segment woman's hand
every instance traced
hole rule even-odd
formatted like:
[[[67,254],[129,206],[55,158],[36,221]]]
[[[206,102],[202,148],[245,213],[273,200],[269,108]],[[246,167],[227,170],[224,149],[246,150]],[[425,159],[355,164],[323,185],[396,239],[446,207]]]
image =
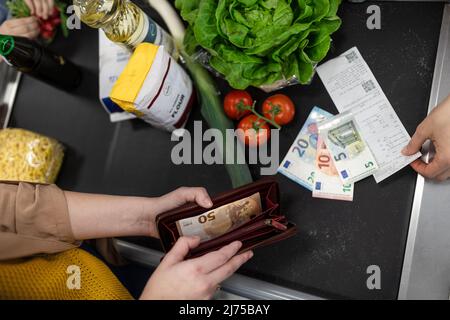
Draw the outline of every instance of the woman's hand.
[[[169,193],[157,198],[152,198],[151,207],[144,213],[147,220],[148,230],[150,236],[158,238],[159,236],[155,222],[155,217],[159,214],[181,206],[187,203],[196,203],[200,206],[206,208],[210,208],[213,204],[205,188],[201,187],[181,187]]]
[[[53,10],[54,5],[54,1],[52,0],[25,0],[25,2],[29,8],[31,12],[31,15],[35,15],[45,20],[50,16]]]
[[[33,39],[39,35],[40,31],[38,21],[36,17],[27,17],[25,18],[10,19],[3,22],[0,26],[0,34],[25,37]]]
[[[173,191],[158,198],[155,198],[156,202],[156,206],[155,209],[157,214],[176,208],[182,205],[190,202],[194,202],[201,206],[205,208],[209,208],[213,205],[211,200],[205,188],[199,187],[181,187]]]
[[[410,142],[403,151],[403,155],[412,155],[420,150],[425,141],[429,140],[433,143],[436,153],[430,163],[425,163],[423,160],[419,159],[415,161],[411,164],[412,168],[424,177],[435,179],[439,181],[443,181],[450,178],[450,95],[428,115],[425,119],[418,127]]]
[[[190,250],[198,246],[200,242],[200,238],[196,237],[180,237],[172,249],[164,258],[149,280],[140,298],[145,300],[149,299],[162,300],[168,299],[175,300],[188,299],[193,300],[206,299],[210,299],[219,288],[219,284],[232,275],[240,266],[246,262],[253,256],[253,252],[250,251],[237,255],[236,254],[242,246],[242,242],[234,242],[224,247],[217,251],[209,253],[201,257],[184,261],[184,259]]]

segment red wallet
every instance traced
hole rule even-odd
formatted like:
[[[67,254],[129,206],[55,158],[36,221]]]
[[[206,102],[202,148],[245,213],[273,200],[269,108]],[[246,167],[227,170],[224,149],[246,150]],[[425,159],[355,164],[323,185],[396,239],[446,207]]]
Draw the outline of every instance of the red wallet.
[[[241,225],[235,229],[210,240],[204,241],[196,248],[189,253],[188,258],[197,257],[216,250],[236,240],[242,241],[243,245],[239,252],[244,252],[256,248],[271,244],[285,239],[294,235],[297,231],[296,225],[288,222],[285,216],[281,213],[279,201],[279,189],[278,184],[275,180],[269,179],[264,179],[221,194],[212,199],[213,203],[213,207],[206,209],[194,203],[185,205],[167,212],[160,214],[156,217],[156,222],[163,249],[168,252],[172,247],[180,236],[176,223],[177,221],[188,218],[197,216],[209,211],[227,204],[250,196],[258,192],[260,193],[261,199],[262,213]]]

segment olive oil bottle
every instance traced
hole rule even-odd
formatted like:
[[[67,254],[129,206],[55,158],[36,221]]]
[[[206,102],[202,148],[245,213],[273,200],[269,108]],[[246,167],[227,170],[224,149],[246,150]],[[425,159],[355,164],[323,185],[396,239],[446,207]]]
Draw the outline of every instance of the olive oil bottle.
[[[133,50],[139,44],[143,42],[148,42],[163,46],[170,54],[174,55],[175,46],[171,37],[166,31],[150,18],[137,6],[128,0],[73,0],[75,11],[80,20],[89,26],[95,28],[101,28],[109,39],[114,42],[124,45]]]
[[[0,56],[2,56],[6,63],[20,71],[52,85],[67,90],[74,89],[80,85],[81,79],[81,73],[78,67],[60,55],[54,53],[43,47],[36,42],[26,38],[0,34]]]

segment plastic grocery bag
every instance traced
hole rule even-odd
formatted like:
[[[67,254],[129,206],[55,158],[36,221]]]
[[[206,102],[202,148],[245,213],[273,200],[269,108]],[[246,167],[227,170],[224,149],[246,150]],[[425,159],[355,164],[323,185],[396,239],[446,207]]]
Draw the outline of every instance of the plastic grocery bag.
[[[63,146],[57,141],[51,138],[22,129],[4,129],[0,131],[0,180],[7,181],[19,181],[50,184],[55,182],[63,160],[64,155]]]
[[[315,69],[318,63],[312,63],[312,68],[311,73],[309,78],[302,83],[295,75],[292,75],[287,78],[283,76],[281,79],[276,80],[270,84],[263,84],[257,87],[258,88],[267,93],[275,91],[291,86],[299,84],[309,85],[311,82],[315,73]],[[205,50],[202,49],[191,55],[192,59],[199,63],[218,78],[226,80],[226,77],[211,66],[210,62],[211,54]]]

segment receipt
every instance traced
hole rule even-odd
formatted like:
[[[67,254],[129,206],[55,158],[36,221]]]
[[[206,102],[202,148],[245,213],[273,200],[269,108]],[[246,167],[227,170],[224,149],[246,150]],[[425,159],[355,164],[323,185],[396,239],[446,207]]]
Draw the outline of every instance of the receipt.
[[[357,48],[353,47],[338,57],[327,62],[317,67],[317,71],[339,112],[351,111],[360,127],[361,133],[372,152],[380,168],[373,174],[377,183],[387,178],[421,156],[420,152],[410,156],[403,156],[400,151],[408,144],[410,137],[364,59]]]

